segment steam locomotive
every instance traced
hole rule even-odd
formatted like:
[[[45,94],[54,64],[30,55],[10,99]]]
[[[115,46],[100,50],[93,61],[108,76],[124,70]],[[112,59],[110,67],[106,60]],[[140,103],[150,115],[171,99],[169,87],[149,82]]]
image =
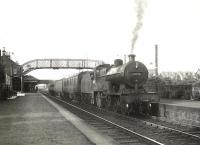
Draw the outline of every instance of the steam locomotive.
[[[49,84],[48,89],[50,93],[56,96],[59,96],[64,99],[87,103],[92,104],[100,108],[103,108],[124,114],[129,114],[133,113],[140,114],[152,114],[156,112],[158,108],[159,97],[156,92],[146,92],[143,86],[146,82],[148,78],[148,71],[145,65],[141,62],[135,60],[135,54],[131,54],[129,57],[129,62],[124,64],[121,59],[117,59],[114,61],[114,65],[106,64],[100,65],[96,67],[93,71],[87,71],[81,72],[73,76],[66,78],[61,79]]]

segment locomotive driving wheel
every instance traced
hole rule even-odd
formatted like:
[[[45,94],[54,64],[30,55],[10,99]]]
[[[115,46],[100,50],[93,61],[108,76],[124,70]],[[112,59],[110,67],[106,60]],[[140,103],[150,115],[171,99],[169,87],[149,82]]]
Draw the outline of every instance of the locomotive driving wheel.
[[[120,98],[118,97],[116,97],[113,104],[113,111],[116,112],[120,112],[120,107],[121,109],[120,104]]]
[[[86,99],[84,94],[81,94],[81,103],[86,103]]]
[[[126,115],[128,111],[127,106],[126,104],[121,102],[120,107],[120,113],[124,115]]]
[[[105,108],[108,109],[112,108],[111,107],[111,100],[112,102],[111,96],[108,95],[106,98]]]

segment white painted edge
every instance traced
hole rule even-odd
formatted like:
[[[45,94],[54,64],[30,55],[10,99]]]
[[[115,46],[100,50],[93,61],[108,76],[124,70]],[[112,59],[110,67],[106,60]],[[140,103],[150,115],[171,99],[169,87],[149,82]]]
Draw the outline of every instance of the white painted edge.
[[[147,140],[156,143],[154,144],[163,145],[165,144],[158,142],[155,140],[140,134],[129,129],[119,125],[103,118],[92,113],[78,107],[72,104],[66,102],[57,98],[54,98],[64,103],[74,107],[75,108],[76,108],[83,111],[84,112],[85,112],[92,115],[93,116],[94,116],[100,119],[110,123],[114,125],[127,131],[141,137],[146,139]]]
[[[19,96],[16,95],[17,96],[13,96],[7,99],[11,100],[15,99]]]
[[[17,96],[25,96],[25,93],[17,92]]]
[[[97,145],[119,145],[119,143],[118,143],[110,137],[107,136],[102,134],[102,133],[98,131],[94,128],[86,123],[81,119],[75,115],[70,112],[66,109],[60,106],[56,103],[51,100],[42,94],[41,94],[43,98],[47,100],[52,106],[56,108],[63,117],[70,122],[86,136],[89,140]]]

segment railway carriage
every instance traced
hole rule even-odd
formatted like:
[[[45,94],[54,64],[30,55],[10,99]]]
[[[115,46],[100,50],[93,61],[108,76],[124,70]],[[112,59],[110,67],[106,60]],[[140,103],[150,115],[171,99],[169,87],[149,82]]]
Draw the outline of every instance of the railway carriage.
[[[63,88],[64,98],[67,99],[74,100],[72,99],[77,100],[75,97],[80,94],[80,86],[79,82],[80,78],[79,80],[79,76],[78,74],[73,76],[72,76],[68,78],[64,78],[63,81]]]
[[[50,95],[55,95],[54,91],[55,93],[54,88],[54,82],[49,82],[51,83],[47,84],[47,89]]]
[[[93,90],[94,84],[93,86],[94,81],[93,83],[94,79],[94,73],[91,71],[84,71],[86,72],[82,72],[81,81],[80,83],[81,87],[80,85],[81,89],[81,93],[80,97],[82,98],[80,98],[82,102],[87,103],[94,104],[93,94]]]
[[[63,97],[66,99],[75,100],[79,101],[83,99],[82,96],[87,97],[87,96],[91,96],[92,90],[91,91],[92,86],[92,82],[91,77],[90,77],[93,73],[89,71],[84,71],[86,72],[81,72],[77,74],[70,77],[66,78],[63,79],[62,87]]]
[[[54,82],[54,89],[55,95],[62,97],[63,95],[63,79],[61,79]]]

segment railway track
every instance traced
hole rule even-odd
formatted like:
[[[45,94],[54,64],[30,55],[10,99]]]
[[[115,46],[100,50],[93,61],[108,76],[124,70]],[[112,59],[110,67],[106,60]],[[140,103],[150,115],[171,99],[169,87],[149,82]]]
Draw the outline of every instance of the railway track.
[[[156,144],[160,145],[164,144],[169,145],[181,145],[199,145],[200,140],[200,136],[190,133],[192,132],[187,132],[162,125],[129,117],[114,113],[114,114],[107,111],[98,109],[94,109],[94,107],[86,107],[80,106],[83,108],[80,108],[70,103],[64,101],[58,98],[52,97],[48,95],[51,98],[72,112],[103,133],[111,137],[115,140],[121,144],[126,145],[136,144],[143,145]]]
[[[174,124],[168,123],[166,122],[167,125],[164,126],[163,124],[164,122],[161,123],[159,122],[156,123],[156,120],[155,122],[150,124],[147,120],[147,124],[153,126],[155,126],[170,130],[179,132],[187,135],[188,133],[188,135],[198,139],[200,139],[200,127],[198,126],[190,125],[189,127],[188,125]]]

